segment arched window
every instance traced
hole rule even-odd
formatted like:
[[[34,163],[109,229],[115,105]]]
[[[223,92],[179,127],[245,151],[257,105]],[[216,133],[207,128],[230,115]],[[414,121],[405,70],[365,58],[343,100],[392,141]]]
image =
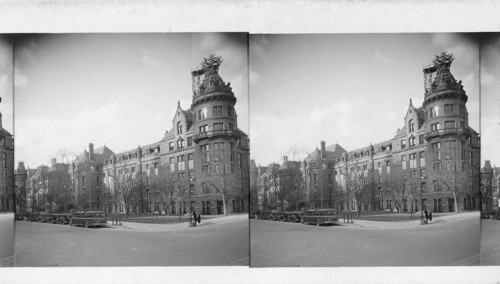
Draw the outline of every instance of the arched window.
[[[408,125],[409,132],[414,132],[414,122],[413,120],[409,120]]]
[[[182,124],[183,123],[179,122],[177,124],[177,131],[178,135],[182,134]]]

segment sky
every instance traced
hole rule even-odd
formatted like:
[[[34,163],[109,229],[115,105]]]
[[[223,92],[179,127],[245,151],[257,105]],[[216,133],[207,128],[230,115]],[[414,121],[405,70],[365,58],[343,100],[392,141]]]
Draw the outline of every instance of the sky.
[[[0,98],[2,99],[0,103],[0,112],[2,115],[2,125],[9,133],[13,134],[13,63],[13,55],[12,42],[8,36],[4,35],[0,35]]]
[[[291,155],[291,151],[307,153],[320,146],[320,141],[325,140],[327,146],[337,143],[349,151],[393,138],[399,128],[404,127],[404,116],[412,98],[414,106],[421,106],[424,96],[423,67],[431,62],[435,56],[444,51],[454,54],[455,59],[450,70],[457,80],[462,80],[468,98],[469,125],[479,133],[479,46],[474,38],[468,35],[460,34],[318,34],[314,35],[250,35],[249,49],[250,55],[250,115],[251,158],[261,165],[282,161],[284,155]]]
[[[481,137],[481,153],[482,167],[485,160],[490,160],[493,165],[500,166],[500,77],[500,33],[488,35],[482,42],[481,47]]]
[[[26,166],[33,168],[47,163],[61,150],[77,154],[88,148],[88,143],[93,143],[95,148],[105,145],[116,153],[160,141],[167,130],[172,129],[172,121],[179,100],[183,109],[189,109],[192,100],[191,77],[190,73],[203,59],[211,54],[221,55],[223,62],[218,72],[225,82],[229,82],[238,101],[235,106],[238,117],[238,127],[248,134],[248,38],[246,33],[234,34],[210,33],[206,34],[147,34],[48,34],[19,36],[14,43],[15,71],[15,133],[16,161],[24,161]]]

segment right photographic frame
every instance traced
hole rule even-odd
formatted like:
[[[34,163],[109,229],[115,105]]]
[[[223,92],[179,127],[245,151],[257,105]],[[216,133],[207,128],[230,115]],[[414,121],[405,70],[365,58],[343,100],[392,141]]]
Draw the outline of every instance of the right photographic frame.
[[[499,73],[499,34],[424,33],[420,34],[374,34],[250,35],[250,131],[252,136],[250,196],[254,218],[250,221],[251,267],[424,266],[460,266],[485,264],[485,241],[490,248],[489,265],[498,264],[499,244],[493,236],[498,235],[500,223],[482,218],[494,219],[498,211],[498,170],[494,167],[499,133],[499,85],[494,75]],[[490,108],[489,116],[485,116],[484,105]],[[491,178],[487,188],[486,171]]]
[[[500,33],[487,33],[482,35],[480,47],[481,71],[480,75],[481,81],[481,151],[481,196],[482,200],[481,223],[481,265],[500,265],[500,220],[499,201],[500,175],[500,149],[499,145],[500,137],[500,85],[498,80],[500,73]]]

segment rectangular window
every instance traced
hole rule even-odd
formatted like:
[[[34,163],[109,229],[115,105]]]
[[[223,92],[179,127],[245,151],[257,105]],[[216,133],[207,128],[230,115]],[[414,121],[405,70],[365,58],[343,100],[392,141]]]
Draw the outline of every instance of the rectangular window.
[[[202,109],[204,110],[199,110],[198,112],[198,116],[199,120],[205,119],[206,117],[206,113],[207,115],[206,109]]]
[[[183,139],[179,139],[178,141],[177,139],[177,149],[181,149],[184,148],[184,141]]]
[[[425,167],[425,151],[421,151],[419,155],[420,155],[420,167]]]
[[[450,129],[455,127],[455,121],[445,121],[444,124],[445,129]]]
[[[406,147],[406,140],[401,140],[401,149],[405,149]]]
[[[174,157],[170,157],[170,171],[173,172],[175,171],[175,161]]]
[[[193,146],[192,145],[192,137],[187,137],[187,147]]]
[[[407,169],[407,165],[406,156],[404,155],[401,156],[402,165],[402,169],[405,170]]]
[[[409,137],[409,145],[410,147],[415,146],[415,139],[416,141],[415,137],[411,137],[410,139]]]
[[[464,105],[460,105],[459,108],[459,112],[461,115],[465,114],[465,109]]]
[[[424,135],[419,135],[419,145],[425,144],[424,143]]]
[[[174,149],[174,144],[175,143],[171,142],[169,144],[169,151],[173,151]]]
[[[452,104],[445,104],[444,107],[444,111],[445,115],[455,114],[454,113],[454,105]]]
[[[234,162],[234,143],[229,143],[230,147],[230,161],[233,162]]]
[[[424,177],[426,173],[426,169],[424,168],[425,169],[420,169],[420,177]]]
[[[193,169],[194,167],[194,154],[190,153],[192,154],[188,154],[188,167],[189,169]]]
[[[413,153],[409,155],[410,161],[410,168],[413,169],[417,167],[416,154],[417,153]]]
[[[431,108],[430,111],[430,118],[437,117],[438,115],[438,107],[434,107],[436,108]]]
[[[214,123],[213,126],[213,130],[223,130],[223,123]]]
[[[228,123],[229,129],[229,130],[233,130],[234,128],[233,124],[232,123]]]
[[[230,105],[227,109],[228,113],[228,117],[232,117],[233,115],[233,110],[231,106]]]
[[[389,175],[391,169],[390,166],[390,161],[386,161],[386,171]]]
[[[213,109],[213,117],[218,117],[222,116],[222,106],[214,106]]]
[[[441,190],[439,182],[436,180],[434,180],[433,183],[433,187],[434,191],[439,191]]]
[[[158,175],[158,163],[154,163],[154,165],[155,175]]]
[[[184,155],[182,155],[177,157],[178,166],[178,170],[181,171],[185,170]]]
[[[199,132],[202,133],[206,133],[208,129],[208,126],[206,125],[201,126],[199,128]]]
[[[433,123],[435,124],[431,124],[431,131],[435,131],[439,130],[439,123]]]
[[[209,160],[209,144],[204,144],[206,145],[200,145],[200,151],[202,158],[202,162],[208,162]]]

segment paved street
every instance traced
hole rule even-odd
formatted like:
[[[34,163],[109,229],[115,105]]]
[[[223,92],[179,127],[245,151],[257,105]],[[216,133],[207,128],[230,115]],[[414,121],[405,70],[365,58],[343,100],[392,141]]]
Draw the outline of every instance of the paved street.
[[[13,259],[14,251],[14,213],[0,213],[0,267],[11,266],[14,264],[14,257]]]
[[[415,222],[388,223],[387,227],[381,227],[380,222],[375,222],[373,226],[367,221],[357,224],[326,226],[305,225],[298,223],[286,223],[252,219],[250,223],[251,233],[251,266],[255,267],[292,266],[318,267],[327,266],[429,266],[452,265],[479,265],[480,239],[480,223],[479,214],[475,212],[456,215],[441,219],[436,218],[432,224],[422,226]]]
[[[188,228],[186,223],[171,230],[166,227],[175,225],[166,225],[148,224],[149,227],[164,228],[160,230],[148,230],[145,225],[130,225],[121,227],[85,228],[59,225],[18,221],[16,228],[16,248],[15,266],[172,266],[248,265],[249,257],[248,219],[242,216],[232,220],[229,215],[230,222],[220,221],[216,223],[194,228]]]
[[[481,223],[481,265],[485,266],[492,265],[496,266],[500,265],[500,220],[483,219]]]

